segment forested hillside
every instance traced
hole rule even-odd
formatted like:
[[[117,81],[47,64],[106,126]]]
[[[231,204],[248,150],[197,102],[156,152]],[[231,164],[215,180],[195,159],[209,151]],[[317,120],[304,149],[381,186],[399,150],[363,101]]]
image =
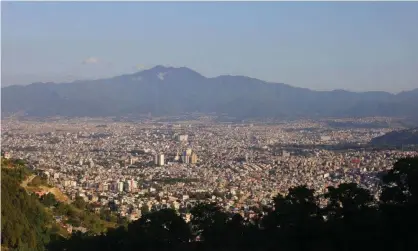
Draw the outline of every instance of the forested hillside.
[[[11,163],[6,160],[2,160],[1,181],[1,239],[2,246],[18,250],[44,250],[46,245],[50,239],[50,226],[53,219],[45,212],[44,208],[35,195],[30,195],[19,185],[29,173],[25,167],[18,163]],[[9,166],[9,168],[2,168],[5,166]]]
[[[2,249],[8,248],[12,250],[46,250],[46,247],[49,242],[58,238],[66,238],[70,235],[65,227],[79,227],[86,230],[89,234],[99,234],[106,231],[109,228],[117,226],[118,219],[105,212],[99,215],[92,212],[87,203],[80,198],[76,198],[75,202],[67,203],[58,201],[51,192],[40,197],[33,192],[40,190],[47,183],[44,179],[36,175],[26,167],[24,161],[20,160],[10,160],[2,159],[1,188],[1,241]],[[30,177],[35,177],[29,182]]]

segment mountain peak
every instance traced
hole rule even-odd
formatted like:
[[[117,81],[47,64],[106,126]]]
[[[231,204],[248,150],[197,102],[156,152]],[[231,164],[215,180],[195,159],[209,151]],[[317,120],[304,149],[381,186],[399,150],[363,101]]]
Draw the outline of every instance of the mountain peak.
[[[164,80],[165,77],[170,75],[175,75],[185,77],[193,77],[191,78],[199,77],[203,77],[202,75],[195,71],[189,68],[185,67],[174,67],[168,66],[158,65],[149,69],[141,71],[133,75],[142,75],[146,74],[157,76],[160,80]]]
[[[164,71],[169,70],[176,69],[176,68],[169,66],[157,65],[153,67],[148,70],[155,71]]]

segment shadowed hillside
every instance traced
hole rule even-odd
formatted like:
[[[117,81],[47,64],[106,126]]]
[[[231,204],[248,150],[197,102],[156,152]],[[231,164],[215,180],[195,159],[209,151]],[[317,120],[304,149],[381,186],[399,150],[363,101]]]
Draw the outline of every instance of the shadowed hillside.
[[[414,129],[410,129],[390,132],[384,135],[372,139],[371,144],[373,145],[388,146],[392,146],[413,145],[418,145],[418,129],[416,128]]]

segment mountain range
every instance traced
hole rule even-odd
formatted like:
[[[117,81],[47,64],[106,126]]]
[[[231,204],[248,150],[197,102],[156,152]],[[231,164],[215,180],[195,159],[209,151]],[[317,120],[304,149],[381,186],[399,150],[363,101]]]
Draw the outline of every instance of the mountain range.
[[[418,89],[394,94],[379,91],[371,92],[351,92],[342,90],[326,91],[316,91],[304,88],[299,88],[281,83],[272,83],[244,76],[233,76],[225,75],[212,78],[208,78],[186,67],[175,68],[169,67],[157,66],[153,68],[135,73],[104,79],[76,81],[69,83],[34,83],[24,86],[9,86],[1,89],[2,115],[18,113],[36,117],[63,116],[73,117],[84,116],[94,117],[103,116],[124,116],[145,114],[160,115],[178,115],[192,112],[224,114],[237,118],[264,118],[268,117],[283,118],[353,117],[379,116],[400,117],[418,117]]]

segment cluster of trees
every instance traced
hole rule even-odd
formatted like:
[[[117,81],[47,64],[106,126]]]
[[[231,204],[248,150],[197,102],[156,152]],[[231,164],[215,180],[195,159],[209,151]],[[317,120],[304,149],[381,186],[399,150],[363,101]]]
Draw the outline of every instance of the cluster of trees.
[[[31,171],[25,167],[26,164],[24,160],[18,159],[9,159],[1,158],[1,161],[2,173],[4,169],[4,172],[8,174],[7,175],[11,176],[18,181],[23,181],[27,176],[31,174]]]
[[[112,229],[101,235],[75,234],[69,239],[56,240],[48,246],[50,250],[213,250],[416,250],[418,246],[418,158],[400,159],[382,179],[382,193],[378,199],[371,195],[369,191],[353,183],[330,187],[325,195],[315,196],[315,191],[304,186],[291,188],[286,195],[277,195],[274,199],[274,206],[269,209],[265,208],[255,219],[245,219],[238,214],[232,215],[225,213],[216,204],[200,204],[191,209],[192,219],[188,224],[172,208],[146,214],[139,220],[131,223],[126,227]],[[320,200],[326,199],[326,205],[320,207]]]
[[[112,227],[116,226],[116,222],[112,223],[102,219],[100,214],[93,213],[88,203],[84,201],[81,197],[77,197],[74,202],[70,204],[59,202],[53,199],[53,195],[49,194],[44,196],[39,200],[45,205],[52,206],[51,210],[53,214],[57,216],[61,216],[64,218],[64,222],[70,224],[75,227],[83,227],[87,229],[92,234],[99,234],[105,231],[108,227]]]
[[[11,250],[28,251],[45,250],[49,242],[63,237],[67,237],[68,233],[61,225],[54,221],[53,216],[62,216],[66,223],[70,223],[74,226],[83,226],[87,228],[91,234],[98,234],[103,232],[109,227],[115,227],[118,222],[112,223],[102,219],[101,216],[92,212],[87,204],[82,198],[78,198],[71,204],[62,203],[56,200],[55,196],[51,193],[46,194],[39,198],[37,195],[28,193],[21,185],[22,181],[29,177],[32,173],[25,165],[24,161],[2,159],[1,180],[1,241],[2,249],[7,248]],[[36,176],[30,184],[35,186],[44,184],[43,179],[36,181]]]
[[[41,186],[49,186],[48,183],[47,179],[45,177],[37,176],[32,180],[32,181],[28,183],[28,186],[38,187]]]
[[[49,226],[52,221],[51,216],[45,212],[44,208],[35,195],[30,195],[20,186],[20,182],[28,175],[28,171],[24,167],[16,166],[12,169],[2,168],[1,179],[1,242],[2,246],[10,248],[14,250],[45,250],[45,245],[49,242],[51,233]]]
[[[167,184],[184,183],[198,182],[200,180],[193,178],[161,178],[159,179],[153,179],[152,182],[155,182]]]

